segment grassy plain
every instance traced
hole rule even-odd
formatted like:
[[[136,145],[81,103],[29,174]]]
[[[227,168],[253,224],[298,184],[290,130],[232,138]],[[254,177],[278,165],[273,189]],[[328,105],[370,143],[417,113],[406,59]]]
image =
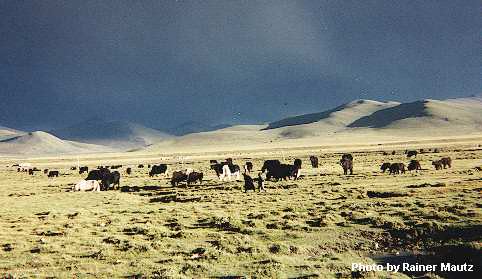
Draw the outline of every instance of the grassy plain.
[[[0,276],[68,278],[122,278],[204,278],[238,276],[250,278],[404,278],[423,275],[427,278],[480,278],[482,222],[482,173],[474,168],[482,165],[482,148],[475,145],[459,145],[455,142],[442,147],[439,153],[418,154],[424,170],[395,176],[381,173],[379,167],[382,162],[408,162],[402,150],[397,149],[397,155],[383,155],[381,150],[392,152],[393,146],[382,146],[353,153],[355,160],[355,175],[344,176],[337,162],[341,155],[335,151],[325,152],[315,148],[255,151],[242,151],[230,154],[222,153],[199,154],[184,156],[181,163],[176,155],[108,154],[82,157],[80,163],[92,168],[98,165],[123,164],[121,185],[123,191],[91,192],[70,192],[71,185],[84,177],[68,169],[77,163],[75,157],[41,158],[28,160],[38,167],[61,170],[61,177],[50,179],[40,172],[31,177],[9,166],[19,161],[14,158],[0,158]],[[257,173],[265,159],[280,159],[291,163],[296,157],[303,160],[302,179],[295,181],[267,182],[267,192],[242,192],[243,182],[220,182],[209,168],[209,159],[221,159],[232,156],[237,164],[253,161]],[[425,263],[446,261],[477,264],[475,273],[425,273],[351,272],[351,263],[382,263],[386,262],[409,261]],[[169,171],[190,167],[205,173],[205,180],[202,185],[171,187],[167,177],[148,178],[147,169],[137,169],[137,163],[169,163]],[[453,161],[453,168],[438,171],[432,170],[431,160],[450,155]],[[312,169],[307,158],[312,154],[320,156],[320,168]],[[126,176],[125,167],[133,166],[134,173]]]

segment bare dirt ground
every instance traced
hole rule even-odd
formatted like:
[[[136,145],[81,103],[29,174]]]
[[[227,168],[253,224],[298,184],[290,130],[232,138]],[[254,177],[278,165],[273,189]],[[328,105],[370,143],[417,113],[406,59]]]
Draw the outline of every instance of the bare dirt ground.
[[[49,179],[40,171],[32,177],[11,167],[17,160],[9,158],[0,159],[0,276],[67,278],[109,277],[144,278],[236,278],[242,276],[249,278],[397,278],[420,276],[427,278],[480,278],[482,234],[482,173],[475,168],[482,166],[482,148],[453,145],[443,145],[439,153],[428,152],[417,156],[422,165],[422,171],[396,175],[381,173],[379,169],[382,162],[409,162],[403,151],[398,149],[396,155],[382,155],[382,149],[391,153],[393,147],[377,147],[377,151],[364,150],[354,153],[355,175],[344,176],[337,162],[342,154],[305,149],[230,154],[239,165],[252,160],[257,174],[265,159],[278,159],[292,163],[295,157],[303,159],[302,179],[267,183],[267,192],[243,192],[241,181],[221,182],[209,168],[209,159],[224,159],[226,154],[204,154],[184,158],[181,164],[177,157],[105,155],[81,158],[81,164],[93,168],[98,165],[122,164],[122,191],[90,192],[69,192],[72,185],[86,176],[70,170],[78,162],[72,158],[50,158],[31,160],[35,166],[59,170],[62,177]],[[437,263],[444,262],[476,264],[476,272],[420,273],[352,272],[351,263],[398,262]],[[168,172],[189,167],[204,172],[205,180],[202,185],[170,187],[168,176],[149,177],[147,168],[137,169],[137,163],[169,163]],[[435,171],[431,165],[431,160],[447,156],[453,159],[453,168]],[[312,154],[320,157],[320,168],[312,169],[307,158]],[[125,175],[126,166],[133,166],[133,174]]]

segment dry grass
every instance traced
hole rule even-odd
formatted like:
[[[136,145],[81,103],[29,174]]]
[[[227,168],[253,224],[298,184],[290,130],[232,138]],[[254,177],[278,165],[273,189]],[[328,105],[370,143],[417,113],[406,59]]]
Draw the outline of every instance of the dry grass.
[[[132,175],[122,177],[123,190],[97,193],[75,193],[67,191],[81,177],[68,169],[72,161],[64,160],[39,160],[41,168],[53,166],[61,171],[61,178],[49,179],[40,172],[32,177],[4,166],[14,161],[4,159],[0,173],[0,225],[0,275],[12,275],[16,277],[111,277],[198,278],[232,276],[242,276],[262,278],[352,278],[373,277],[374,273],[351,273],[351,262],[374,263],[373,256],[438,251],[460,251],[461,260],[480,262],[482,215],[481,209],[482,173],[475,171],[473,167],[482,165],[482,150],[469,150],[453,146],[440,152],[419,155],[424,171],[397,176],[379,173],[379,165],[384,161],[408,161],[401,152],[394,156],[384,156],[379,152],[355,153],[355,175],[343,177],[340,166],[336,164],[340,154],[320,154],[320,169],[311,169],[308,158],[311,151],[284,152],[285,161],[293,162],[294,156],[303,160],[303,178],[297,181],[267,182],[267,193],[243,193],[242,182],[219,182],[209,168],[208,156],[193,157],[182,165],[173,161],[169,162],[170,171],[188,166],[208,174],[203,185],[171,187],[166,177],[148,178],[146,170],[135,167]],[[256,155],[239,153],[235,160],[239,165],[250,159],[258,171],[265,159],[281,158],[280,154]],[[452,169],[433,171],[429,160],[450,155],[455,163]],[[89,167],[112,162],[137,165],[138,159],[96,158],[89,162]],[[377,277],[406,278],[404,274],[376,273]]]

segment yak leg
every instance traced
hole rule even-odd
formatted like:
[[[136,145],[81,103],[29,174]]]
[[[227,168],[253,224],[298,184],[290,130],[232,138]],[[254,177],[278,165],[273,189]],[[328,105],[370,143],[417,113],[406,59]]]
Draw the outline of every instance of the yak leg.
[[[264,186],[264,181],[261,181],[259,184],[259,190],[260,192],[263,191],[265,192],[266,190]]]

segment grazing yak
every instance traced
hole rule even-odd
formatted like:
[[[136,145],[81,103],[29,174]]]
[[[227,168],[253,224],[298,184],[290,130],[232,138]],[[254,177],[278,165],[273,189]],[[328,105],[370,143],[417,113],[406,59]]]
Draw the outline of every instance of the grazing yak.
[[[85,172],[89,173],[88,172],[89,170],[87,166],[83,166],[79,168],[79,174],[83,174]]]
[[[186,181],[188,187],[191,183],[195,183],[199,181],[200,184],[202,184],[203,178],[204,176],[202,172],[197,172],[191,169],[186,169],[188,170],[178,171],[174,171],[171,178],[171,182],[170,180],[172,186],[176,186],[180,183],[184,181]]]
[[[105,168],[103,168],[99,169],[91,170],[88,174],[86,180],[97,180],[97,181],[101,180],[105,177],[105,173],[110,173],[110,171],[109,170]]]
[[[143,164],[139,164],[138,167],[139,168],[144,168],[144,165]]]
[[[81,181],[76,184],[76,185],[72,187],[72,191],[95,191],[99,192],[101,191],[101,187],[98,181],[94,180],[81,180]]]
[[[188,176],[182,171],[174,171],[171,178],[171,184],[173,187],[177,186],[180,182],[185,181],[187,180]]]
[[[133,168],[129,167],[126,169],[126,174],[129,175],[132,173],[132,169]]]
[[[406,152],[407,156],[407,158],[409,158],[413,156],[417,156],[418,152],[415,150],[411,150]]]
[[[348,171],[349,172],[351,176],[353,173],[353,161],[351,160],[346,159],[342,159],[341,161],[340,159],[340,165],[342,166],[344,173],[344,175],[348,175]]]
[[[348,154],[343,154],[342,156],[342,160],[346,160],[345,159],[353,161],[353,157],[352,154],[346,153]]]
[[[281,165],[281,162],[278,160],[266,160],[263,164],[262,169],[261,167],[261,172],[263,172],[264,173],[267,169],[268,171],[268,172],[272,169]]]
[[[202,172],[198,172],[192,171],[188,174],[187,175],[187,185],[190,185],[192,183],[196,183],[198,180],[201,185],[202,183],[203,178],[203,174]]]
[[[391,164],[392,163],[388,163],[386,162],[382,164],[380,168],[383,173],[385,173],[386,170],[390,168]]]
[[[297,171],[297,173],[295,175],[295,179],[299,178],[301,174],[302,164],[302,163],[301,159],[295,159],[293,165]]]
[[[279,169],[275,169],[271,174],[273,178],[278,179],[282,179],[286,180],[287,178],[290,179],[293,177],[296,181],[300,176],[300,170],[298,166],[296,165],[281,164]]]
[[[103,183],[106,188],[107,191],[111,185],[112,185],[114,189],[119,189],[120,187],[120,178],[121,176],[119,172],[117,171],[113,171],[115,172],[111,172],[109,176],[108,174],[105,179],[104,178]]]
[[[389,172],[391,174],[404,174],[406,170],[405,165],[404,163],[392,163],[390,167]]]
[[[214,170],[219,179],[222,181],[226,178],[230,181],[233,176],[236,176],[236,180],[240,180],[240,169],[239,165],[231,164],[227,162],[222,162],[224,163],[219,163],[213,164],[209,167],[213,170]]]
[[[255,191],[255,185],[254,183],[256,182],[258,186],[259,192],[264,191],[266,191],[264,186],[264,182],[265,178],[263,173],[259,172],[258,175],[258,177],[254,179],[250,176],[246,174],[243,174],[244,180],[244,192],[251,190]]]
[[[318,157],[312,155],[309,158],[313,169],[314,168],[318,168],[319,164],[319,162]]]
[[[50,178],[51,177],[59,177],[59,171],[49,171],[47,176]]]
[[[222,167],[222,172],[219,176],[220,180],[224,180],[224,178],[226,178],[231,181],[232,177],[236,177],[236,180],[240,180],[240,168],[238,165],[230,164],[224,164]]]
[[[411,160],[407,167],[408,171],[410,171],[410,173],[413,169],[414,170],[418,172],[418,170],[422,170],[420,162],[417,160]]]
[[[343,154],[341,159],[340,161],[340,165],[342,166],[344,173],[344,175],[348,175],[348,171],[349,172],[351,176],[353,173],[353,156],[350,154]]]
[[[441,161],[442,160],[438,160],[436,161],[432,161],[432,164],[435,168],[435,170],[439,170],[443,169],[443,165]]]
[[[295,159],[293,165],[297,167],[299,169],[303,168],[302,167],[302,163],[301,159]]]
[[[435,168],[437,170],[444,169],[448,166],[450,169],[452,161],[450,157],[444,157],[439,160],[433,161],[432,164]]]
[[[100,168],[102,169],[94,170],[90,171],[86,179],[87,180],[92,180],[101,181],[101,190],[108,190],[112,184],[114,189],[119,189],[120,187],[120,174],[118,171],[110,172],[109,169],[105,168]]]
[[[248,175],[245,173],[243,173],[244,183],[244,192],[251,190],[255,191],[255,187],[253,179]]]
[[[295,177],[293,178],[297,179],[299,176],[299,170],[298,165],[295,165],[281,164],[279,160],[266,160],[264,163],[261,171],[264,173],[266,170],[266,179],[269,180],[273,177],[277,181],[281,179],[287,180],[287,178]]]
[[[272,175],[275,171],[277,169],[281,168],[281,162],[278,160],[268,160],[264,161],[264,162],[260,172],[265,173],[266,173],[266,179],[269,180],[271,179]]]
[[[250,173],[252,172],[253,168],[253,163],[248,161],[248,162],[245,163],[244,168],[244,172],[249,174]]]
[[[18,171],[26,172],[33,167],[32,166],[30,163],[20,163],[18,166],[20,170]]]
[[[32,169],[28,169],[28,174],[30,175],[34,175],[34,170]]]
[[[50,169],[44,169],[43,173],[46,174],[48,174],[49,170]]]
[[[77,170],[77,167],[74,166],[69,169],[73,171]]]
[[[452,161],[450,157],[443,157],[445,158],[441,158],[440,161],[442,164],[444,169],[448,166],[450,169],[451,167],[451,165]]]
[[[165,174],[167,170],[167,165],[165,164],[160,164],[158,165],[153,165],[149,173],[149,176],[152,177],[155,175],[160,174]]]

